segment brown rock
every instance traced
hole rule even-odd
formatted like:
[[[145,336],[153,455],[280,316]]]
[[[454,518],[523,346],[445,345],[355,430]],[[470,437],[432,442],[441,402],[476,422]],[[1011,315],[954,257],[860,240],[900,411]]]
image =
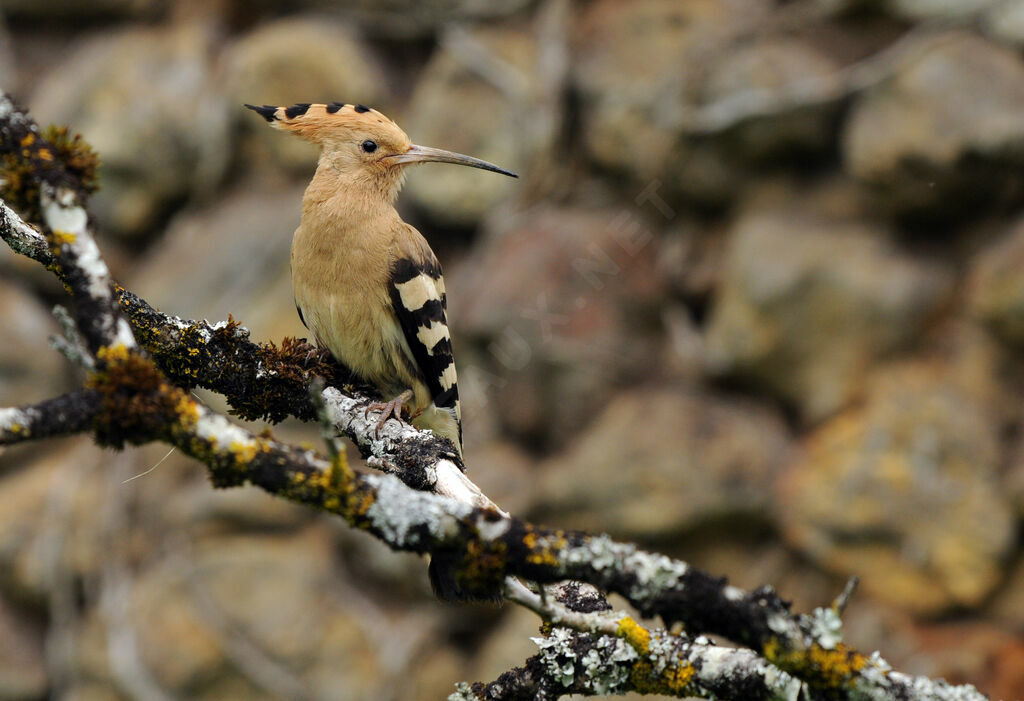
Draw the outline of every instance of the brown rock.
[[[44,637],[40,625],[14,608],[6,601],[0,599],[0,699],[7,701],[15,701],[44,698],[48,690],[48,684],[44,654]]]
[[[630,210],[586,209],[581,206],[561,209],[540,208],[507,218],[502,227],[446,275],[456,353],[463,343],[485,349],[475,365],[460,364],[460,391],[465,389],[468,399],[483,396],[509,431],[541,441],[560,440],[587,421],[594,408],[609,397],[617,380],[650,372],[657,349],[654,342],[658,324],[655,310],[665,283],[655,264],[654,234]]]
[[[1011,507],[998,485],[999,423],[989,391],[970,379],[970,367],[960,370],[942,361],[914,361],[876,371],[868,379],[864,406],[833,418],[808,438],[802,457],[788,469],[780,483],[779,515],[787,541],[827,568],[842,575],[860,575],[864,589],[879,598],[912,611],[931,614],[959,606],[978,606],[997,584],[1001,575],[1001,563],[1015,540]]]
[[[448,645],[439,645],[436,640],[424,645],[416,653],[414,660],[399,678],[394,680],[398,691],[392,698],[407,699],[411,701],[433,701],[437,699],[446,699],[454,690],[455,682],[465,681],[468,675],[465,657]]]
[[[523,665],[526,659],[538,653],[538,647],[530,638],[540,636],[541,621],[535,613],[517,606],[509,608],[482,645],[477,649],[470,671],[462,673],[476,681],[492,682],[503,673],[514,667]]]
[[[208,58],[213,40],[205,26],[190,24],[167,29],[135,28],[113,33],[105,32],[82,42],[64,61],[43,78],[31,101],[34,116],[42,123],[67,124],[81,132],[101,158],[101,189],[90,199],[90,207],[104,228],[125,236],[143,236],[170,205],[190,195],[208,192],[219,180],[227,164],[230,146],[226,107],[222,93],[213,85]]]
[[[1010,564],[1004,581],[985,609],[985,613],[994,620],[1000,622],[1010,630],[1021,630],[1024,625],[1024,558],[1018,552],[1015,562]]]
[[[226,53],[225,88],[230,98],[233,118],[241,123],[243,138],[240,147],[248,166],[258,174],[274,176],[282,169],[287,173],[313,174],[319,150],[302,140],[270,130],[262,119],[242,107],[243,103],[285,105],[301,102],[328,103],[334,101],[365,104],[385,109],[386,81],[373,55],[348,27],[330,18],[305,16],[265,23],[230,46]]]
[[[776,162],[781,158],[824,153],[833,143],[838,100],[832,97],[821,102],[798,97],[797,85],[806,93],[811,92],[810,85],[821,94],[837,95],[838,67],[833,61],[799,39],[784,37],[773,37],[743,44],[728,52],[710,69],[701,99],[705,109],[716,107],[724,114],[729,112],[729,104],[738,115],[739,103],[756,95],[773,107],[747,118],[738,120],[734,129],[722,139],[722,148],[747,159],[761,163]]]
[[[575,75],[582,97],[583,135],[590,156],[602,165],[631,173],[643,179],[652,177],[666,169],[666,145],[675,144],[677,133],[676,126],[664,118],[656,119],[656,108],[667,101],[672,106],[692,100],[700,85],[700,62],[714,51],[716,44],[739,31],[748,22],[754,22],[768,11],[768,3],[748,3],[742,12],[738,4],[712,0],[679,3],[668,0],[646,0],[630,3],[605,0],[589,5],[580,20],[576,40],[580,54]]]
[[[915,653],[901,669],[935,678],[942,678],[953,684],[972,684],[993,699],[1018,699],[1024,682],[1024,645],[1019,636],[989,623],[966,621],[957,623],[916,626],[913,630]]]
[[[299,222],[302,187],[276,188],[243,184],[236,191],[227,193],[215,204],[182,214],[171,222],[163,239],[149,251],[124,280],[130,289],[166,312],[186,318],[205,318],[219,322],[231,314],[250,329],[254,340],[279,340],[286,335],[307,336],[294,308],[288,264],[291,236]]]
[[[882,228],[854,219],[816,214],[804,201],[787,200],[781,206],[755,208],[739,218],[733,228],[722,281],[711,314],[706,339],[711,372],[741,379],[768,390],[795,405],[807,421],[816,421],[847,404],[855,395],[872,359],[913,339],[949,288],[950,279],[945,269],[899,252]]]
[[[530,110],[537,88],[537,42],[529,30],[521,26],[494,26],[479,28],[461,35],[462,41],[472,43],[476,50],[510,66],[521,77],[520,94],[509,94],[482,77],[472,59],[448,44],[442,44],[432,57],[418,81],[408,109],[408,124],[402,125],[415,143],[442,148],[482,158],[512,171],[521,172],[527,161],[531,126],[536,127],[539,117]],[[433,220],[448,226],[468,227],[477,224],[486,212],[511,194],[519,185],[508,177],[469,168],[437,164],[417,169],[410,174],[406,191],[408,198]]]
[[[3,327],[3,341],[0,345],[0,407],[29,404],[53,397],[69,389],[67,362],[61,354],[48,348],[48,337],[61,333],[49,310],[23,288],[5,280],[0,280],[0,317]]]
[[[490,0],[483,2],[476,0],[435,0],[427,4],[416,0],[351,0],[343,5],[342,13],[365,26],[375,34],[393,38],[412,38],[432,35],[454,24],[464,24],[505,18],[520,12],[532,4],[532,0]],[[339,6],[329,0],[305,0],[311,4],[338,10]]]
[[[502,508],[514,514],[524,513],[535,500],[537,479],[534,471],[535,459],[513,443],[496,440],[477,445],[468,442],[465,454],[467,468],[472,479],[490,498]]]
[[[0,480],[0,584],[20,597],[41,600],[45,595],[51,578],[56,574],[72,577],[95,573],[104,555],[97,534],[98,524],[95,515],[101,511],[102,485],[96,478],[98,466],[108,464],[109,458],[86,437],[75,437],[44,453],[36,460]],[[75,455],[75,461],[69,461],[68,455]]]
[[[67,701],[126,701],[126,698],[118,693],[112,684],[105,684],[92,681],[80,681],[70,688],[62,697]]]
[[[769,506],[770,488],[788,450],[788,433],[777,415],[750,403],[666,388],[633,390],[615,398],[576,444],[560,456],[551,459],[543,468],[539,514],[559,526],[609,532],[622,537],[664,537],[724,518],[742,516],[758,518]]]
[[[4,4],[4,14],[10,19],[53,22],[78,22],[142,17],[155,15],[165,3],[161,0],[98,0],[94,2],[83,3],[75,0],[55,0],[44,3],[39,3],[32,0],[6,0]]]
[[[985,323],[1003,339],[1018,346],[1024,344],[1024,220],[1018,220],[1003,237],[983,250],[971,263],[969,276],[968,293],[969,306],[974,317]]]
[[[1024,441],[1018,440],[1011,457],[1011,462],[1003,480],[1008,495],[1011,500],[1019,517],[1024,518]]]
[[[1019,198],[1024,190],[1018,175],[1024,149],[1024,122],[1019,118],[1024,108],[1024,61],[1015,51],[995,45],[966,32],[954,32],[924,40],[918,51],[911,51],[888,81],[866,92],[853,107],[842,142],[847,171],[875,188],[882,201],[900,215],[932,219],[967,214],[994,200]]]
[[[211,539],[197,545],[186,566],[172,557],[147,571],[137,582],[130,602],[131,620],[146,622],[136,628],[141,656],[159,683],[170,690],[213,699],[225,687],[253,674],[247,667],[263,659],[285,671],[281,687],[263,687],[272,697],[293,687],[313,696],[329,692],[338,699],[373,698],[383,682],[380,663],[366,635],[366,626],[355,607],[331,595],[332,550],[323,530],[315,528],[293,537],[241,536]],[[266,678],[256,674],[247,684]],[[237,666],[238,672],[228,671],[227,664]]]
[[[990,8],[993,4],[987,0],[957,0],[957,2],[950,2],[946,0],[887,0],[885,4],[890,11],[912,20],[918,21],[927,20],[951,20],[968,18],[979,13],[983,10]]]

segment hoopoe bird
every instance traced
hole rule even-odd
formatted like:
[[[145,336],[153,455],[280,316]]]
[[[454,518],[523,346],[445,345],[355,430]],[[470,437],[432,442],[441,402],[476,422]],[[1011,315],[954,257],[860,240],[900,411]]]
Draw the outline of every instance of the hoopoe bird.
[[[394,205],[409,165],[431,161],[459,164],[517,177],[514,173],[487,162],[461,154],[413,144],[403,130],[378,111],[361,104],[297,104],[290,107],[246,105],[277,129],[291,132],[321,147],[316,172],[304,194],[300,224],[294,233],[290,255],[294,298],[298,313],[319,346],[327,348],[334,358],[376,387],[387,401],[370,406],[383,412],[376,429],[408,407],[414,427],[429,429],[450,441],[462,459],[462,430],[457,378],[446,315],[447,301],[440,263],[423,236],[399,217]],[[455,582],[453,562],[444,557],[433,557],[428,570],[435,593],[444,600],[474,599]],[[470,481],[475,493],[494,506]]]
[[[446,315],[447,301],[441,265],[422,234],[401,219],[394,205],[409,165],[431,161],[466,165],[516,177],[513,173],[488,162],[460,154],[413,144],[404,131],[380,112],[361,104],[299,104],[290,107],[245,105],[260,114],[272,127],[293,133],[321,147],[317,170],[303,197],[301,222],[295,232],[291,249],[291,270],[295,302],[300,318],[319,344],[338,360],[374,386],[390,401],[373,407],[384,411],[379,426],[408,406],[413,424],[449,439],[462,457],[462,430],[457,378]]]

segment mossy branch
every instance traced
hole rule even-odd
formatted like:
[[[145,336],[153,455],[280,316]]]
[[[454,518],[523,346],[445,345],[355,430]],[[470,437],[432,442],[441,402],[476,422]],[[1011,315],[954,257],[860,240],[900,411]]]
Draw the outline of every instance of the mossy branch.
[[[338,515],[395,549],[444,557],[454,565],[461,588],[487,596],[513,576],[541,584],[574,579],[623,596],[644,615],[685,624],[687,635],[674,635],[578,599],[569,616],[520,586],[515,598],[548,620],[540,652],[503,684],[463,686],[451,698],[531,698],[555,698],[566,693],[645,692],[755,699],[983,699],[975,689],[896,673],[877,655],[868,657],[843,645],[837,609],[825,608],[799,616],[769,587],[748,593],[679,561],[604,536],[545,528],[502,514],[464,477],[448,444],[396,421],[376,436],[374,419],[364,415],[368,398],[329,387],[318,390],[321,413],[357,441],[361,449],[397,475],[355,473],[340,452],[331,459],[245,430],[193,400],[187,388],[199,384],[225,393],[245,416],[315,415],[308,391],[318,377],[337,382],[339,372],[311,348],[290,340],[280,348],[253,344],[238,323],[187,322],[161,314],[112,282],[93,238],[84,202],[88,187],[59,161],[41,156],[56,153],[25,113],[0,93],[0,135],[4,149],[38,186],[40,220],[27,224],[0,201],[0,234],[11,246],[49,266],[62,279],[75,304],[74,321],[92,365],[83,390],[33,406],[0,410],[0,445],[76,431],[89,431],[105,446],[164,441],[205,464],[215,487],[254,484],[270,493]],[[723,635],[749,649],[731,650],[692,636],[705,632]],[[34,136],[28,156],[18,150],[28,133]]]

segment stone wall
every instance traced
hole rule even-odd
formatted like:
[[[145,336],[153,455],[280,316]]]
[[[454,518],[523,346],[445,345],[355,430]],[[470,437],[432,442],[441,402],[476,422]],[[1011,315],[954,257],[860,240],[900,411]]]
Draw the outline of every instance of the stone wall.
[[[1024,1],[670,0],[367,2],[194,0],[6,1],[0,40],[0,79],[42,123],[63,122],[82,132],[103,158],[102,189],[92,200],[114,275],[153,304],[182,317],[237,318],[265,341],[304,333],[292,307],[287,252],[315,152],[266,128],[241,103],[363,102],[390,114],[419,143],[469,153],[521,172],[519,182],[452,166],[426,165],[411,174],[399,207],[429,238],[446,267],[450,317],[463,392],[467,464],[476,482],[504,508],[551,525],[606,531],[684,558],[746,587],[772,583],[802,611],[830,602],[853,573],[863,582],[847,616],[850,643],[882,652],[900,670],[973,683],[997,699],[1024,695],[1024,564],[1020,540],[1024,503],[1024,362]],[[511,608],[453,607],[432,600],[423,560],[390,552],[339,523],[251,490],[213,492],[199,467],[159,446],[114,453],[71,439],[0,453],[0,699],[438,699],[458,680],[489,679],[533,653],[534,616]],[[61,291],[36,265],[0,252],[0,407],[42,399],[72,385],[74,371],[45,346]],[[288,422],[275,435],[318,445],[317,431]]]

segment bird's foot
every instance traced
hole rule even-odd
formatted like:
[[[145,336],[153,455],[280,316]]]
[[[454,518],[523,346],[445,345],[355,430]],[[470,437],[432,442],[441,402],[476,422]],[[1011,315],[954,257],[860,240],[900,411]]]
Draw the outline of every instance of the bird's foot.
[[[401,416],[405,403],[414,397],[412,390],[406,390],[390,401],[386,402],[374,402],[369,404],[364,411],[364,418],[368,418],[370,411],[378,411],[382,412],[382,416],[374,428],[374,437],[379,439],[379,433],[384,424],[391,418],[395,418],[401,420]]]
[[[330,361],[333,358],[328,349],[312,344],[306,343],[308,347],[303,363],[303,367],[308,369],[311,365],[315,366],[322,362]]]

